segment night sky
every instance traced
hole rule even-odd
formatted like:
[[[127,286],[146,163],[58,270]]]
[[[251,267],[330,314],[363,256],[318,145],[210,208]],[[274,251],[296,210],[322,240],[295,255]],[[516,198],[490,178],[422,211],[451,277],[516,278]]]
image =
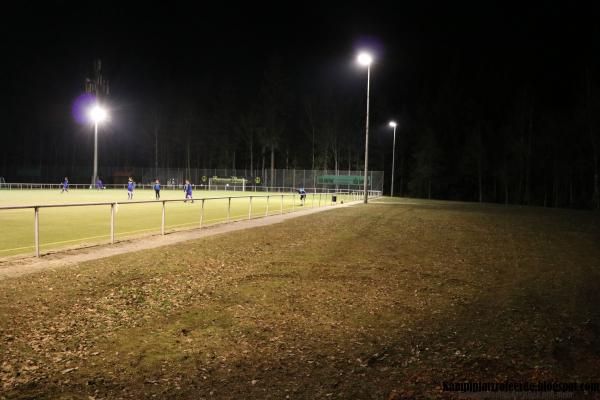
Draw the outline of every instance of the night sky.
[[[24,3],[17,8],[4,8],[1,45],[2,53],[2,144],[0,174],[10,180],[49,180],[45,174],[26,176],[24,169],[60,167],[65,171],[89,164],[92,150],[91,127],[74,123],[70,105],[83,91],[85,78],[91,76],[94,59],[102,59],[104,77],[109,80],[111,93],[106,101],[113,117],[101,140],[101,166],[154,166],[154,142],[151,124],[155,115],[161,115],[161,139],[160,166],[226,167],[249,168],[248,148],[235,131],[242,117],[253,113],[258,127],[275,103],[285,103],[280,113],[285,128],[277,138],[275,168],[312,168],[312,144],[307,132],[305,105],[310,102],[319,112],[318,149],[326,149],[331,134],[341,142],[339,169],[360,166],[364,141],[365,72],[354,63],[358,49],[373,50],[371,169],[390,171],[391,165],[391,133],[386,124],[390,118],[400,119],[398,156],[405,160],[397,172],[401,193],[418,196],[472,200],[482,196],[488,201],[540,204],[555,196],[555,206],[590,206],[594,196],[594,171],[598,170],[597,91],[600,86],[598,8],[582,2],[537,2],[527,5],[520,2],[396,2],[391,4],[370,2],[324,6],[318,2],[248,5],[199,3],[195,8],[185,3],[104,3],[94,8],[81,2]],[[281,101],[264,100],[269,75],[280,77],[276,97]],[[333,147],[316,155],[319,165],[334,169]],[[258,136],[252,166],[264,155]],[[192,161],[184,158],[188,142],[194,148]],[[513,150],[525,142],[528,150]],[[183,119],[193,121],[182,128]]]

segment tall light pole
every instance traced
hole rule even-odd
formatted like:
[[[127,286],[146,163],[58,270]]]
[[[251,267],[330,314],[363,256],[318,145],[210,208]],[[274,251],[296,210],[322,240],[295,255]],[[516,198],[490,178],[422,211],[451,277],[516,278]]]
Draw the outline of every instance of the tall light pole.
[[[363,52],[358,55],[357,60],[360,65],[367,67],[367,102],[366,113],[365,154],[364,179],[364,203],[367,204],[368,202],[368,190],[367,186],[368,176],[368,145],[369,115],[369,103],[370,81],[370,66],[373,60],[371,55],[367,53]]]
[[[107,113],[99,105],[103,100],[103,98],[109,94],[109,86],[108,81],[105,80],[102,75],[102,65],[101,60],[94,60],[94,73],[92,78],[87,78],[85,81],[85,90],[86,92],[94,95],[96,103],[89,112],[90,119],[94,122],[95,126],[94,157],[94,167],[92,181],[92,187],[94,187],[96,183],[98,175],[97,174],[97,139],[98,123],[103,121],[107,117]]]
[[[94,123],[94,161],[93,170],[92,183],[91,187],[93,188],[97,182],[98,174],[97,172],[98,168],[98,152],[97,148],[98,140],[98,124],[106,119],[107,115],[107,112],[97,104],[90,110],[89,114],[91,119]]]
[[[395,196],[394,195],[394,181],[395,161],[395,145],[396,131],[397,123],[394,121],[389,121],[389,126],[393,128],[393,154],[392,163],[391,184],[391,197]]]

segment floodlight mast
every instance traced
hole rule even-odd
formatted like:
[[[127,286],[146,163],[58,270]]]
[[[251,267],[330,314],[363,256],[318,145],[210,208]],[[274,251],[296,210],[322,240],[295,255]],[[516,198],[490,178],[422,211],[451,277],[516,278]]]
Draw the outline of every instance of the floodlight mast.
[[[97,161],[98,157],[97,150],[97,141],[98,123],[103,121],[107,117],[107,113],[100,107],[100,103],[103,97],[109,95],[109,86],[108,81],[105,80],[102,75],[101,66],[102,65],[100,60],[94,60],[94,73],[92,78],[87,78],[85,82],[85,91],[88,93],[93,94],[96,100],[96,104],[89,112],[89,117],[94,123],[94,167],[91,185],[91,188],[95,186],[98,179],[97,168]]]
[[[368,180],[368,142],[369,134],[368,136],[369,128],[369,106],[370,84],[370,67],[373,60],[371,55],[365,52],[361,52],[357,58],[358,63],[363,66],[367,66],[367,95],[366,118],[365,143],[365,155],[364,178],[364,204],[368,204],[368,188],[367,184]]]
[[[390,193],[393,198],[394,195],[394,180],[395,160],[395,147],[396,131],[397,123],[394,121],[389,121],[389,126],[393,128],[393,154],[392,163],[391,184],[391,189]]]
[[[95,185],[98,179],[98,172],[97,174],[98,166],[98,124],[106,119],[107,115],[106,111],[97,104],[91,109],[89,113],[90,117],[94,123],[94,163],[93,167],[92,188]]]
[[[98,171],[97,173],[98,167],[98,120],[94,120],[94,161],[93,172],[91,188],[94,188],[98,181]]]

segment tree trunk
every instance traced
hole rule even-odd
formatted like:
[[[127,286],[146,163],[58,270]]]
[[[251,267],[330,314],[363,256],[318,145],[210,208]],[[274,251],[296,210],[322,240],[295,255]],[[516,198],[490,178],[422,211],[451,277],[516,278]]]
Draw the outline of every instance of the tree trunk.
[[[543,207],[547,207],[547,185],[544,179],[544,192],[543,203]]]
[[[156,123],[154,127],[155,145],[155,179],[158,179],[158,127]]]
[[[253,139],[251,139],[250,144],[250,174],[253,178],[254,176],[254,172],[253,155]]]
[[[428,199],[431,199],[431,179],[429,179],[428,182]]]
[[[189,179],[190,175],[191,169],[190,150],[189,143],[188,141],[187,154],[186,172],[186,175]]]
[[[573,186],[572,177],[569,183],[569,205],[572,207],[574,203],[573,192]]]
[[[482,160],[480,156],[478,164],[478,183],[479,199],[479,203],[482,203],[483,199],[483,194],[482,175]]]
[[[262,164],[261,171],[263,182],[263,184],[269,186],[267,185],[271,182],[267,182],[267,179],[265,167],[265,154],[266,148],[264,145],[262,148]]]
[[[556,161],[554,164],[554,176],[552,180],[552,196],[554,200],[554,208],[558,207],[558,169],[556,166]]]
[[[596,209],[600,209],[600,191],[599,174],[600,176],[598,158],[598,145],[595,134],[593,123],[593,114],[592,110],[593,106],[592,101],[591,76],[590,70],[586,68],[587,88],[587,121],[592,151],[593,171],[593,185],[592,206]]]
[[[315,168],[315,130],[313,125],[312,130],[312,170],[316,169]]]
[[[186,172],[186,176],[189,180],[190,171],[191,167],[190,160],[190,133],[188,129],[187,141],[186,152],[187,157],[186,160],[186,166],[187,170]]]
[[[526,161],[525,184],[525,194],[524,199],[526,204],[529,205],[531,204],[531,158],[532,154],[533,132],[533,109],[530,109],[528,121],[528,129],[527,146]]]
[[[351,169],[351,149],[352,148],[348,147],[348,175],[350,175]]]
[[[337,153],[334,153],[334,161],[335,175],[339,175],[338,154],[337,156]]]
[[[166,141],[166,142],[164,146],[164,152],[165,156],[164,160],[166,163],[166,167],[169,168],[170,166],[170,158],[169,145],[169,141]]]
[[[272,187],[275,182],[275,157],[274,146],[272,143],[271,148],[271,178],[270,176],[271,181],[271,185]]]
[[[335,168],[335,175],[337,176],[339,175],[338,160],[338,156],[337,151],[334,152]],[[336,182],[336,193],[339,189],[339,186]]]
[[[401,149],[400,155],[400,159],[399,178],[399,187],[398,194],[401,198],[403,194],[403,168],[404,158],[402,150]]]

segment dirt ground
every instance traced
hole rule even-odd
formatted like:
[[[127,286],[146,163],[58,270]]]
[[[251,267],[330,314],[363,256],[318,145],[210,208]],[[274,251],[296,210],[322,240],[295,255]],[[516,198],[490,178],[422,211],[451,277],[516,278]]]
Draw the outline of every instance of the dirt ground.
[[[421,399],[456,398],[456,394],[443,390],[443,382],[561,382],[594,383],[600,380],[600,219],[596,213],[577,211],[413,201],[409,204],[378,203],[343,208],[263,226],[95,260],[0,281],[0,398],[123,399],[161,398],[172,399]]]

